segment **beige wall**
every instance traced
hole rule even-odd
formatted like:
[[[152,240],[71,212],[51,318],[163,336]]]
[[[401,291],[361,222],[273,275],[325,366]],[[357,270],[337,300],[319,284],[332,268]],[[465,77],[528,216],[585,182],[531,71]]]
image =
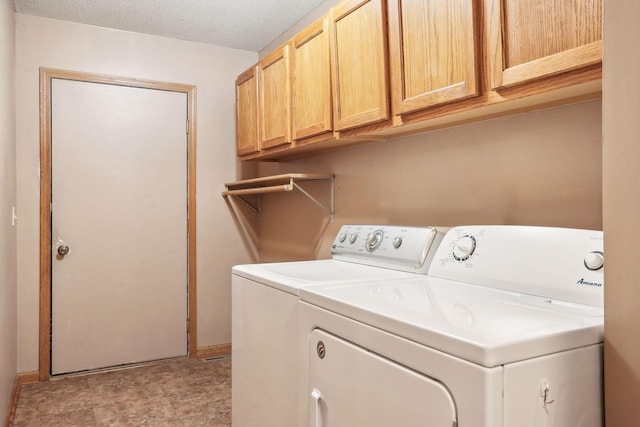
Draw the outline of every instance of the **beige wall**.
[[[326,154],[274,164],[261,163],[260,174],[299,172],[335,173],[336,177],[336,212],[334,225],[327,224],[328,217],[318,208],[299,194],[276,194],[264,196],[260,231],[261,261],[330,257],[330,243],[341,225],[347,223],[368,223],[447,226],[459,224],[524,224],[598,229],[602,228],[601,153],[601,100],[588,102],[480,122],[400,139],[367,144]],[[325,197],[326,192],[319,183],[312,189],[320,197]]]
[[[640,419],[640,309],[640,288],[638,276],[638,258],[634,249],[640,239],[640,192],[638,185],[640,177],[640,81],[637,74],[640,69],[640,52],[637,47],[640,34],[637,19],[640,14],[640,3],[636,0],[605,0],[603,128],[603,187],[605,248],[607,256],[605,299],[605,406],[607,426],[612,427],[636,425]]]
[[[38,370],[38,219],[39,188],[38,165],[39,159],[38,74],[39,66],[197,85],[197,214],[198,348],[230,342],[230,269],[232,265],[251,260],[222,197],[223,183],[236,178],[234,110],[234,81],[237,75],[257,60],[257,53],[220,47],[17,14],[16,21],[17,77],[17,186],[20,221],[18,231],[18,372],[25,372]]]
[[[12,388],[16,378],[17,356],[16,331],[17,327],[16,312],[16,230],[11,224],[12,206],[16,205],[16,178],[15,165],[16,161],[15,142],[15,100],[14,79],[15,71],[14,34],[15,30],[13,4],[12,0],[0,0],[0,7],[0,424],[4,421],[9,407]]]

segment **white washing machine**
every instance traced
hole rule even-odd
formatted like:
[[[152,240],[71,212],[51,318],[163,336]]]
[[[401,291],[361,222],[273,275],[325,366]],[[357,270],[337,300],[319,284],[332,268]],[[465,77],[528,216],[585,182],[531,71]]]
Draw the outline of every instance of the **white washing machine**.
[[[299,342],[299,293],[301,288],[331,283],[347,284],[358,281],[378,279],[397,280],[425,274],[437,246],[444,234],[443,229],[425,227],[375,226],[371,225],[344,225],[332,244],[332,259],[294,262],[251,264],[233,267],[232,274],[232,423],[235,427],[299,427],[299,420],[305,415],[306,397],[299,392],[303,379],[304,343]]]
[[[303,388],[308,408],[299,425],[318,427],[386,427],[390,426],[471,427],[603,426],[602,342],[603,338],[603,236],[599,231],[513,226],[469,226],[450,229],[436,252],[427,276],[415,276],[389,280],[383,278],[347,285],[333,283],[300,290],[300,328],[307,341],[307,381]]]

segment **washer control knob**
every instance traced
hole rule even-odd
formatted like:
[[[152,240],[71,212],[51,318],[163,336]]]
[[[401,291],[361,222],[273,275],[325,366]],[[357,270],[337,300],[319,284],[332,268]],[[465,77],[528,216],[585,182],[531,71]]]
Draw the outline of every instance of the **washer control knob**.
[[[351,233],[349,237],[349,241],[352,245],[353,244],[357,241],[358,235],[355,233]]]
[[[602,252],[598,251],[593,251],[585,255],[584,264],[588,270],[598,270],[602,268],[604,264],[604,256]]]
[[[379,247],[383,240],[384,234],[382,230],[376,230],[367,235],[366,244],[366,249],[370,252],[372,252]]]
[[[465,235],[460,238],[455,242],[453,250],[453,257],[458,261],[463,261],[468,259],[474,252],[476,248],[476,239],[471,235]]]
[[[346,240],[347,234],[346,232],[343,232],[339,234],[338,237],[339,242],[342,243]]]
[[[401,246],[403,241],[402,238],[403,237],[397,236],[392,240],[392,244],[395,249],[397,249]]]

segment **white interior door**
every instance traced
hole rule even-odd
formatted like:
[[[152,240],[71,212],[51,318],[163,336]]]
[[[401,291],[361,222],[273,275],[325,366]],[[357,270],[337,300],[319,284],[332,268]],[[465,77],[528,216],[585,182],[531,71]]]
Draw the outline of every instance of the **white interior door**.
[[[53,79],[51,88],[52,134],[52,340],[51,345],[52,375],[179,356],[187,354],[187,94],[183,93],[58,79]]]

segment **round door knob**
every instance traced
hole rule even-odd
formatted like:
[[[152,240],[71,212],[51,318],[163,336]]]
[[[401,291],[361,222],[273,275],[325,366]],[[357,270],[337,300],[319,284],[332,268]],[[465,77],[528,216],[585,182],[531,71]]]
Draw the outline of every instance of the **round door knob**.
[[[60,245],[59,247],[58,245],[57,251],[59,255],[64,256],[68,254],[70,250],[70,248],[66,245]]]

